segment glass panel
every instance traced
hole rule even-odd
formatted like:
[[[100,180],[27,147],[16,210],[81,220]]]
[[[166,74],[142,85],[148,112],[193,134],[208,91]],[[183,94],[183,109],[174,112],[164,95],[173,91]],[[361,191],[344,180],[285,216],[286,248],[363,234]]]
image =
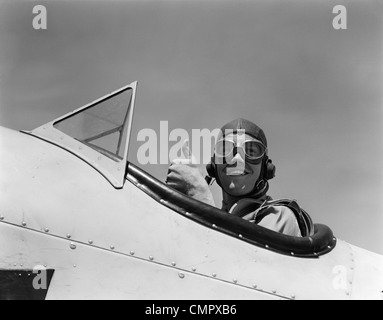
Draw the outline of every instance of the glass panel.
[[[130,108],[133,91],[130,87],[124,91],[105,99],[53,124],[55,128],[74,138],[100,152],[116,161],[122,160],[126,146],[126,142],[128,126],[127,121],[128,112]]]

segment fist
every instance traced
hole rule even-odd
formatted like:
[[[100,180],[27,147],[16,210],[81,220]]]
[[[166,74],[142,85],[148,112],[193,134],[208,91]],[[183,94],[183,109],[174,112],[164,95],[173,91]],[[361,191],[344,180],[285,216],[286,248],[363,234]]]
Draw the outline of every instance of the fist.
[[[214,199],[207,183],[204,177],[204,173],[200,170],[196,164],[195,158],[190,150],[188,140],[186,140],[181,148],[186,159],[175,159],[169,167],[166,181],[167,185],[181,192],[190,197],[208,204],[215,206]]]
[[[194,165],[178,164],[172,163],[169,168],[167,177],[166,182],[168,186],[173,188],[183,193],[188,196],[212,206],[215,206],[214,198],[207,183],[198,167]]]
[[[186,164],[179,164],[174,162],[169,166],[166,182],[169,186],[189,196],[193,196],[195,193],[200,192],[208,188],[207,182],[205,180],[202,174],[196,165]]]

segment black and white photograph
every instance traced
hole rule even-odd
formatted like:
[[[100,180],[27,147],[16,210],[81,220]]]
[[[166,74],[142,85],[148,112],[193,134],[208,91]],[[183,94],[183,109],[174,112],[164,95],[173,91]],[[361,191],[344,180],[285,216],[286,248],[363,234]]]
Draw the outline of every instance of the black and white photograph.
[[[244,315],[240,300],[383,300],[383,2],[379,0],[56,0],[47,1],[0,0],[0,300],[139,300],[143,303],[132,306],[140,317],[190,318],[206,315]]]

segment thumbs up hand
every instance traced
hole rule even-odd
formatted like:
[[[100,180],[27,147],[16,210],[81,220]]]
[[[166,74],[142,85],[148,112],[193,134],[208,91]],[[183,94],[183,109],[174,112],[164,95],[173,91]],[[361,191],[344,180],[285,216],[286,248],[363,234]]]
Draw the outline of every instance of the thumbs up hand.
[[[215,206],[213,196],[205,179],[203,173],[198,167],[197,160],[190,150],[189,141],[185,139],[182,149],[183,154],[185,158],[183,159],[174,159],[169,167],[166,181],[167,185],[183,193],[188,196],[208,204]]]

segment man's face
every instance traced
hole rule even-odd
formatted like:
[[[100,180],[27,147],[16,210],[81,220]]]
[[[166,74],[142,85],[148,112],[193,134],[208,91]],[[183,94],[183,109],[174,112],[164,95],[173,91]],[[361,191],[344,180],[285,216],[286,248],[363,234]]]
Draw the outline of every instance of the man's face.
[[[260,175],[262,162],[262,158],[257,161],[251,161],[252,163],[246,160],[246,153],[263,153],[257,149],[257,143],[253,143],[255,149],[250,150],[245,147],[245,143],[258,141],[245,133],[234,134],[232,133],[224,137],[223,145],[226,145],[226,140],[228,146],[235,146],[234,151],[225,157],[225,161],[216,161],[217,173],[223,188],[225,192],[233,196],[244,196],[252,192]],[[218,147],[216,147],[216,160],[217,158],[217,151]],[[225,153],[230,153],[226,149]],[[224,148],[221,143],[221,148],[224,149]]]

